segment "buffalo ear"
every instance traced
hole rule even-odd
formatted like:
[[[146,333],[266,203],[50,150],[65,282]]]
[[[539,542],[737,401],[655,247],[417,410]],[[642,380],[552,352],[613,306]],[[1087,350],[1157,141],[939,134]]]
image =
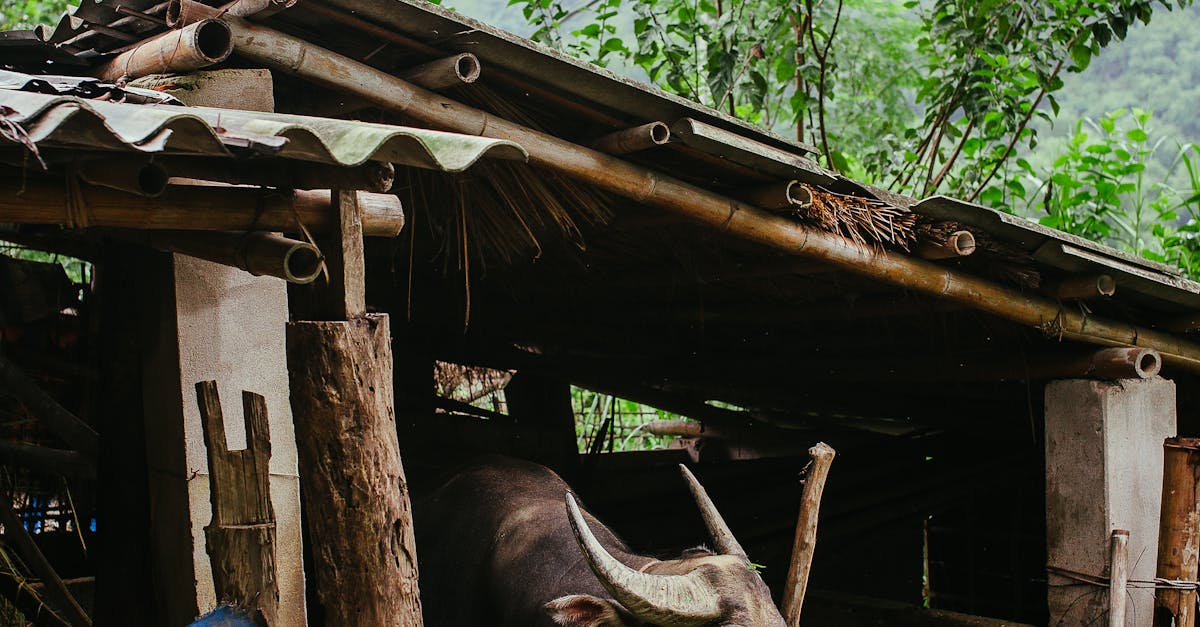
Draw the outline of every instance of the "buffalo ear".
[[[625,623],[620,617],[611,601],[588,595],[568,595],[553,600],[547,603],[544,608],[557,624],[567,627],[624,627]]]

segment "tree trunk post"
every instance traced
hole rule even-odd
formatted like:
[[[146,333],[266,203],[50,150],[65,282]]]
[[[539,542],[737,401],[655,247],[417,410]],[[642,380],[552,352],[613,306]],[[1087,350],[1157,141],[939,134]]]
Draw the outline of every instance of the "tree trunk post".
[[[1156,577],[1169,580],[1196,581],[1198,574],[1198,558],[1200,554],[1200,459],[1200,438],[1167,438],[1164,443],[1164,468]],[[1180,589],[1162,588],[1155,592],[1154,627],[1195,627],[1197,596],[1195,589]]]
[[[784,617],[789,627],[798,627],[804,598],[809,580],[812,562],[815,551],[817,527],[820,505],[827,476],[836,453],[833,448],[822,442],[809,449],[812,464],[804,485],[799,516],[797,523],[791,560],[782,605]]]

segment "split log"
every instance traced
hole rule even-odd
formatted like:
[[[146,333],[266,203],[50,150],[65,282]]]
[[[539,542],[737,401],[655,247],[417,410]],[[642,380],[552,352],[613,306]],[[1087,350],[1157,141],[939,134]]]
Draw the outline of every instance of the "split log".
[[[1128,551],[1129,531],[1120,529],[1111,531],[1110,544],[1110,578],[1109,601],[1109,627],[1125,627],[1126,605],[1126,598],[1128,586],[1129,567],[1128,562]]]
[[[820,231],[620,159],[514,123],[429,92],[362,63],[324,49],[303,40],[238,18],[230,18],[237,50],[242,57],[329,88],[356,94],[390,111],[404,114],[435,128],[514,141],[529,150],[530,165],[556,172],[618,195],[717,228],[726,233],[795,255],[817,259],[849,272],[979,309],[1020,324],[1039,328],[1054,336],[1106,345],[1144,346],[1159,349],[1167,359],[1200,371],[1200,345],[1163,333],[1063,308],[1060,303],[914,257],[858,245],[838,235]]]
[[[52,607],[73,627],[90,626],[92,623],[90,618],[74,598],[62,580],[39,549],[15,511],[12,503],[6,495],[0,494],[0,523],[4,528],[4,540],[14,548],[33,575],[39,578],[44,585],[43,592]]]
[[[64,408],[30,379],[14,364],[0,355],[0,386],[23,403],[36,418],[45,423],[48,428],[65,443],[80,454],[90,465],[94,466],[98,457],[98,433],[89,425]]]
[[[422,625],[418,587],[416,554],[407,484],[399,454],[393,402],[390,335],[387,315],[372,315],[348,321],[300,321],[287,325],[287,349],[303,502],[312,550],[314,588],[328,624],[367,627],[401,625],[416,627]]]
[[[205,19],[196,22],[182,29],[168,32],[143,42],[132,49],[118,55],[105,64],[93,70],[93,75],[107,81],[138,78],[149,74],[171,72],[184,72],[210,66],[225,60],[233,50],[232,37],[229,26],[223,20]]]
[[[812,561],[815,551],[817,526],[822,495],[829,470],[836,453],[833,448],[822,442],[809,449],[812,464],[806,477],[796,529],[791,560],[782,603],[783,614],[789,627],[799,627],[802,607],[810,575]]]
[[[6,223],[59,224],[74,228],[93,226],[154,230],[162,229],[244,231],[264,230],[299,233],[302,226],[315,233],[330,230],[337,221],[328,190],[285,192],[218,185],[172,185],[160,196],[151,198],[104,188],[80,185],[76,196],[59,180],[2,178],[0,182],[0,213]],[[392,195],[358,192],[364,236],[395,237],[405,222],[399,199]]]
[[[241,269],[255,276],[272,276],[297,284],[312,283],[320,273],[322,266],[321,251],[311,244],[268,232],[240,233],[236,232],[150,231],[143,238],[133,237],[144,241],[151,247],[161,251],[178,253]]]
[[[667,144],[670,140],[670,128],[660,120],[639,126],[614,132],[599,138],[593,142],[592,148],[598,151],[613,155],[621,155],[640,151]]]
[[[399,73],[399,77],[430,90],[438,91],[454,87],[459,87],[473,83],[478,79],[481,73],[481,66],[477,57],[469,53],[462,53],[430,62]]]
[[[244,450],[229,451],[216,381],[203,381],[195,385],[210,473],[209,478],[212,522],[205,527],[206,549],[211,561],[217,601],[248,611],[257,624],[274,626],[278,615],[279,593],[276,571],[276,525],[269,484],[271,450],[266,404],[263,396],[243,391],[244,420],[247,446]]]
[[[1196,581],[1200,568],[1200,438],[1168,438],[1164,443],[1164,466],[1157,567],[1156,577],[1169,580]],[[1154,627],[1196,627],[1197,590],[1161,588],[1155,591]]]

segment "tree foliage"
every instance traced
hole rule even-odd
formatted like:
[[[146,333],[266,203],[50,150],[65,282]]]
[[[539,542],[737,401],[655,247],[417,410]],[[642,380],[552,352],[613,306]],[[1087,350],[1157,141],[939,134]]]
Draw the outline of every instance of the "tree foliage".
[[[32,28],[39,24],[54,24],[67,10],[71,3],[67,0],[4,0],[0,5],[0,30],[12,30]]]

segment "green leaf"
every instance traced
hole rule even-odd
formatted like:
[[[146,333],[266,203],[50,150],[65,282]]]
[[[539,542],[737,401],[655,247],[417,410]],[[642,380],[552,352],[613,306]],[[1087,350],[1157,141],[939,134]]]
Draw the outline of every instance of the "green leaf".
[[[1130,140],[1136,142],[1145,142],[1148,138],[1148,134],[1143,130],[1139,128],[1134,128],[1126,132],[1126,137]]]

